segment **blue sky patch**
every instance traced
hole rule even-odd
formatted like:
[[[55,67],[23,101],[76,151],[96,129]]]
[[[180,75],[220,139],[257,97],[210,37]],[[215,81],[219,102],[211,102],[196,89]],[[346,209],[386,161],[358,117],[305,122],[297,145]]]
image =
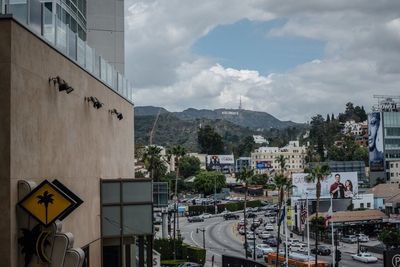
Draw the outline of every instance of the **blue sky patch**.
[[[286,19],[279,19],[266,22],[250,21],[246,19],[230,25],[219,26],[214,29],[208,34],[199,40],[193,45],[192,50],[195,54],[215,58],[222,66],[238,69],[245,69],[256,70],[265,75],[270,73],[285,72],[293,68],[298,65],[317,59],[322,59],[324,52],[324,43],[317,40],[293,36],[267,36],[268,31],[274,28],[278,28],[286,23]]]

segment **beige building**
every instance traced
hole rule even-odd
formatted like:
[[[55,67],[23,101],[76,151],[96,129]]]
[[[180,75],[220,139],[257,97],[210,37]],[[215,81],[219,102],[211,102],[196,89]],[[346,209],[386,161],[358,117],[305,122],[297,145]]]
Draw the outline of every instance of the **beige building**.
[[[62,232],[71,232],[74,236],[74,247],[83,248],[86,253],[85,266],[135,266],[135,238],[140,235],[139,244],[143,245],[145,241],[144,236],[152,231],[151,214],[145,205],[149,194],[141,187],[135,187],[134,174],[134,124],[133,103],[117,91],[73,60],[39,35],[34,33],[11,17],[0,17],[0,119],[1,123],[0,138],[0,209],[2,213],[0,224],[0,256],[3,266],[23,266],[24,260],[18,240],[21,236],[20,223],[16,211],[21,212],[17,206],[19,191],[17,187],[18,181],[29,181],[38,184],[45,180],[51,181],[57,179],[85,202],[62,221]],[[150,223],[144,224],[139,218],[149,218]],[[141,206],[132,205],[141,200]],[[139,257],[145,255],[139,249]],[[38,222],[32,221],[31,227]]]
[[[257,149],[251,153],[251,165],[257,174],[267,173],[273,170],[280,170],[279,162],[275,159],[282,154],[286,160],[286,167],[287,171],[292,173],[299,172],[303,172],[305,166],[306,146],[300,146],[298,141],[290,141],[288,145],[284,147],[280,148],[276,147],[261,147]]]

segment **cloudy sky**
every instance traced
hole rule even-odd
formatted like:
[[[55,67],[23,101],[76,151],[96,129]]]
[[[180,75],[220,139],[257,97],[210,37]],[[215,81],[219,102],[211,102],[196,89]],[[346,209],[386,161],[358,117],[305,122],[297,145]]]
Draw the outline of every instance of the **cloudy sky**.
[[[126,46],[126,75],[133,82],[135,106],[151,105],[163,107],[171,111],[181,111],[187,108],[237,108],[241,97],[243,109],[265,111],[282,120],[306,122],[315,114],[339,113],[344,110],[345,103],[350,101],[357,105],[363,105],[367,111],[376,103],[373,94],[400,95],[400,1],[394,0],[334,0],[154,0],[126,0]]]

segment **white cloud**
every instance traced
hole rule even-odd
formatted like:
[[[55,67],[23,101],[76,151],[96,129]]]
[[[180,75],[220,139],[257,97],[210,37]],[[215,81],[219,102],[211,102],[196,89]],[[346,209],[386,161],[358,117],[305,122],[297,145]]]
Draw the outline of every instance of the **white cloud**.
[[[159,105],[171,110],[181,110],[189,107],[202,108],[237,107],[241,95],[244,108],[269,112],[280,119],[286,120],[305,121],[317,113],[323,114],[343,111],[346,102],[351,101],[358,105],[364,105],[367,110],[374,101],[372,94],[397,94],[400,83],[400,1],[395,1],[329,0],[313,1],[309,0],[263,1],[221,0],[217,1],[159,0],[126,1],[129,8],[126,31],[126,47],[127,77],[134,81],[136,105]],[[233,23],[245,18],[252,20],[266,20],[284,17],[288,21],[280,28],[269,31],[266,35],[299,36],[321,40],[326,44],[324,57],[298,66],[288,72],[265,75],[253,70],[232,69],[219,64],[217,59],[200,57],[191,53],[191,46],[216,26]]]

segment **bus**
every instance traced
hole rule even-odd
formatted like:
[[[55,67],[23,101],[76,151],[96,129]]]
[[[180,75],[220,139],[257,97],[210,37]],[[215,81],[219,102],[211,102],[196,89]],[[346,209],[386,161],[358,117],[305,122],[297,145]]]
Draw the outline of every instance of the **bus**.
[[[308,257],[309,256],[298,253],[290,253],[289,256],[288,263],[287,267],[308,267]],[[265,256],[265,261],[268,265],[269,266],[285,266],[285,257],[284,253],[279,253],[278,260],[278,264],[276,264],[276,252],[272,252]],[[318,261],[318,263],[317,267],[327,267],[329,266],[327,262],[322,261]],[[316,267],[315,262],[314,260],[310,260],[310,267]]]

